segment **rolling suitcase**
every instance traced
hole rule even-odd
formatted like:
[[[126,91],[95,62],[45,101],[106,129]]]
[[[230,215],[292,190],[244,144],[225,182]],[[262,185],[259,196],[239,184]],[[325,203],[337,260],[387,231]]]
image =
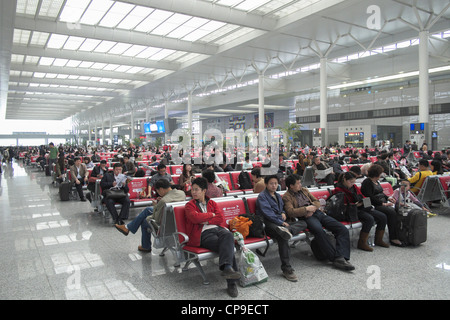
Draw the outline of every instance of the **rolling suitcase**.
[[[427,214],[424,210],[418,209],[412,209],[404,215],[399,214],[398,223],[399,224],[398,231],[399,240],[408,245],[416,246],[426,241],[427,239]]]
[[[63,181],[59,186],[59,192],[60,200],[63,201],[69,201],[71,189],[72,187],[71,183],[68,181]]]
[[[45,172],[46,176],[51,176],[50,166],[49,165],[45,165]]]

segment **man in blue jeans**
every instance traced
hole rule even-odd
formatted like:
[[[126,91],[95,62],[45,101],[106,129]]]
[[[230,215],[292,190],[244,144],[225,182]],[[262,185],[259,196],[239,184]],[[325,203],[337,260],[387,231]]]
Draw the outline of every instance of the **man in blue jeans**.
[[[309,230],[314,236],[321,250],[336,268],[348,271],[355,270],[354,266],[350,264],[350,239],[348,230],[343,224],[319,210],[320,206],[320,202],[311,194],[307,188],[303,188],[301,184],[301,177],[295,173],[286,178],[286,183],[287,191],[283,196],[284,208],[287,215],[291,218],[303,219],[306,223]],[[324,228],[332,232],[336,239],[336,247],[332,244],[323,229]]]
[[[140,226],[142,232],[141,243],[138,247],[138,250],[144,252],[151,252],[151,234],[149,231],[150,226],[148,218],[151,218],[156,223],[152,226],[157,229],[161,224],[163,212],[165,208],[166,203],[182,201],[186,201],[186,196],[183,190],[171,189],[171,185],[168,180],[160,179],[155,184],[155,191],[159,194],[158,201],[153,201],[153,206],[145,208],[135,219],[126,225],[115,224],[116,229],[125,235],[128,235],[130,231],[134,234],[138,231]]]

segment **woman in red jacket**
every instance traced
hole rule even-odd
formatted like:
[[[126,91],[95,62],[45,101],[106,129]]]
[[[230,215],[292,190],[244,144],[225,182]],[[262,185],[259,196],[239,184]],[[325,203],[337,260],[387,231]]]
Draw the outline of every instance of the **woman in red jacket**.
[[[341,173],[339,177],[333,193],[343,192],[346,196],[344,198],[345,204],[356,204],[358,209],[358,217],[362,225],[357,248],[367,251],[372,251],[374,250],[367,244],[370,230],[374,224],[374,221],[376,224],[375,245],[386,247],[390,247],[382,239],[387,222],[386,215],[372,208],[364,208],[362,200],[364,197],[359,188],[355,185],[356,179],[356,175],[351,172]]]
[[[223,216],[223,212],[219,209],[216,203],[206,197],[206,191],[208,186],[206,178],[196,178],[192,183],[191,193],[193,199],[187,203],[185,207],[186,219],[186,231],[189,237],[188,245],[205,248],[210,250],[219,254],[219,267],[222,271],[222,275],[227,279],[228,285],[227,293],[231,296],[235,298],[238,294],[236,281],[240,278],[240,273],[236,271],[237,266],[234,254],[234,237],[228,228]]]

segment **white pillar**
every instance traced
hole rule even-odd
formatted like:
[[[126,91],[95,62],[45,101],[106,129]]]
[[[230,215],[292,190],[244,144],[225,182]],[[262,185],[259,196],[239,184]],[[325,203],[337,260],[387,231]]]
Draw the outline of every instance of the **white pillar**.
[[[168,117],[168,112],[169,102],[167,101],[165,101],[164,112],[164,121],[166,121],[167,123]],[[166,129],[165,136],[165,141],[163,142],[167,143],[171,132],[168,132],[168,128],[166,126],[165,131]],[[169,128],[173,131],[175,129],[171,128]]]
[[[193,94],[189,93],[188,98],[188,129],[191,135],[193,134],[192,129],[193,126],[192,121],[192,95]]]
[[[91,140],[91,126],[89,121],[88,123],[88,137],[89,143]]]
[[[425,124],[429,123],[429,57],[428,44],[429,38],[428,31],[420,31],[419,36],[420,43],[419,46],[419,122]]]
[[[98,132],[97,128],[96,123],[94,123],[94,127],[95,139],[95,144],[93,145],[97,146],[98,144],[97,145],[98,137]]]
[[[105,130],[104,119],[102,116],[102,145],[103,145],[107,144],[105,142],[105,136],[106,138],[105,134]]]
[[[263,74],[259,74],[258,94],[258,106],[259,120],[259,124],[258,122],[259,129],[264,129],[264,123],[265,123],[264,119],[264,115],[265,111],[264,112],[265,107],[264,94],[264,76]]]
[[[110,119],[110,140],[111,146],[114,145],[113,134],[112,119],[113,118],[111,114]]]
[[[322,128],[322,145],[324,146],[328,145],[327,119],[328,108],[327,93],[327,58],[321,58],[320,61],[320,128]]]
[[[135,137],[134,122],[134,112],[135,111],[131,110],[131,131],[130,142],[134,142],[133,141]]]

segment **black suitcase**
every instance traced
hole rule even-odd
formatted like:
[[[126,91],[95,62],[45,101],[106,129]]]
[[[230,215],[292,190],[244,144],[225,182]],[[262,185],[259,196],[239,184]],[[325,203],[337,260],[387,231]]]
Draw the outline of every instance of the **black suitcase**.
[[[413,209],[408,212],[406,216],[403,216],[400,211],[398,218],[398,232],[399,240],[408,245],[416,246],[427,241],[427,215],[426,211],[419,209]]]
[[[45,172],[46,176],[51,176],[50,166],[49,165],[45,165]]]
[[[61,182],[59,186],[59,192],[60,200],[63,201],[69,201],[71,189],[72,187],[71,183],[68,181],[63,181],[65,182]]]

